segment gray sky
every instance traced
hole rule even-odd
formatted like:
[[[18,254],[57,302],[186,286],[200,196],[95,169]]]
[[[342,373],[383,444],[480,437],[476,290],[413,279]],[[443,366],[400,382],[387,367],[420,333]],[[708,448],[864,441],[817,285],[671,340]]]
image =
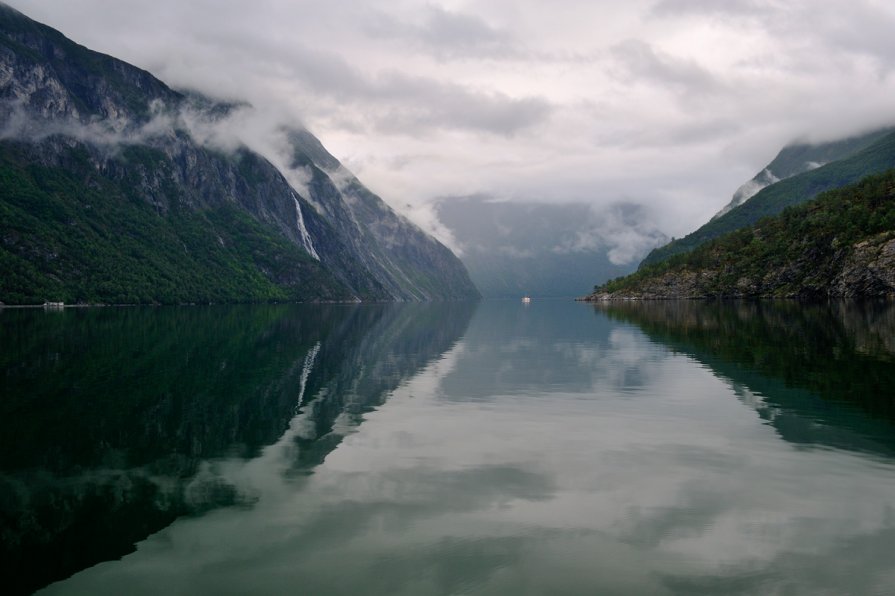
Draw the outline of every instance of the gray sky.
[[[728,202],[734,190],[772,159],[779,147],[796,138],[823,140],[895,121],[895,3],[870,0],[553,0],[415,1],[305,0],[12,0],[9,4],[83,44],[145,68],[175,87],[192,87],[227,99],[246,99],[275,119],[299,119],[366,184],[397,208],[426,223],[428,201],[437,196],[483,193],[511,200],[584,201],[600,206],[621,200],[644,203],[665,233],[678,237],[695,228]]]

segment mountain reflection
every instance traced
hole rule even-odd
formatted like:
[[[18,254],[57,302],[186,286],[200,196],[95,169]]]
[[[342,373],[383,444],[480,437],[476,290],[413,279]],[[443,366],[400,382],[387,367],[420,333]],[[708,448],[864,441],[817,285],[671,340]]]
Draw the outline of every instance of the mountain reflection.
[[[782,438],[797,444],[812,444],[891,456],[895,451],[892,426],[895,421],[895,404],[891,390],[895,383],[895,306],[884,304],[804,304],[789,302],[634,301],[600,303],[594,307],[612,318],[638,325],[649,337],[708,366],[717,376],[728,380],[737,396],[771,424]]]
[[[0,567],[8,593],[27,593],[103,560],[116,559],[134,550],[134,544],[180,517],[235,504],[250,505],[254,497],[244,493],[215,471],[217,461],[256,458],[300,419],[301,431],[290,435],[292,460],[287,473],[308,474],[338,445],[347,429],[360,423],[363,413],[383,403],[389,392],[447,350],[463,335],[475,307],[469,303],[452,304],[269,306],[65,310],[58,313],[7,310],[0,313],[0,457]]]

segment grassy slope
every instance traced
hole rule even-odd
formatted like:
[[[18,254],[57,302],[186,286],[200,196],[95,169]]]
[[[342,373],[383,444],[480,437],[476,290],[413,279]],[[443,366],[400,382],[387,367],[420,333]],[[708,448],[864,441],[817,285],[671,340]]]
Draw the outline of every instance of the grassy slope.
[[[895,166],[895,133],[891,133],[852,156],[778,182],[762,190],[745,203],[722,216],[707,223],[691,234],[652,251],[642,262],[641,267],[656,263],[674,255],[687,252],[708,241],[724,234],[753,224],[763,217],[778,214],[787,207],[808,201],[820,193],[856,182],[865,176],[883,171]]]

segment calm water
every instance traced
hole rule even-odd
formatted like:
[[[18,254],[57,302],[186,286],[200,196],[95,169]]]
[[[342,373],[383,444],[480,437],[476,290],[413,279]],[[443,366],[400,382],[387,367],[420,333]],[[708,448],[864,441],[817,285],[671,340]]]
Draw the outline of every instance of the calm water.
[[[0,588],[6,594],[378,594],[418,596],[453,594],[892,594],[895,586],[895,309],[872,307],[680,303],[620,304],[602,308],[564,302],[476,304],[152,308],[0,312]]]

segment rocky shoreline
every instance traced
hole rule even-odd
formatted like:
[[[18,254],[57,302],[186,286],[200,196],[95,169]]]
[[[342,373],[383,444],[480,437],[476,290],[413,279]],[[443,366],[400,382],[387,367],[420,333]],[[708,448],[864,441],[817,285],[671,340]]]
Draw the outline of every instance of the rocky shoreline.
[[[596,288],[594,292],[577,300],[584,301],[705,299],[714,298],[837,299],[895,299],[895,231],[882,233],[824,255],[805,254],[798,259],[767,269],[757,276],[738,275],[735,266],[696,268],[686,267],[672,268],[631,283],[628,288],[607,292],[606,285]]]

